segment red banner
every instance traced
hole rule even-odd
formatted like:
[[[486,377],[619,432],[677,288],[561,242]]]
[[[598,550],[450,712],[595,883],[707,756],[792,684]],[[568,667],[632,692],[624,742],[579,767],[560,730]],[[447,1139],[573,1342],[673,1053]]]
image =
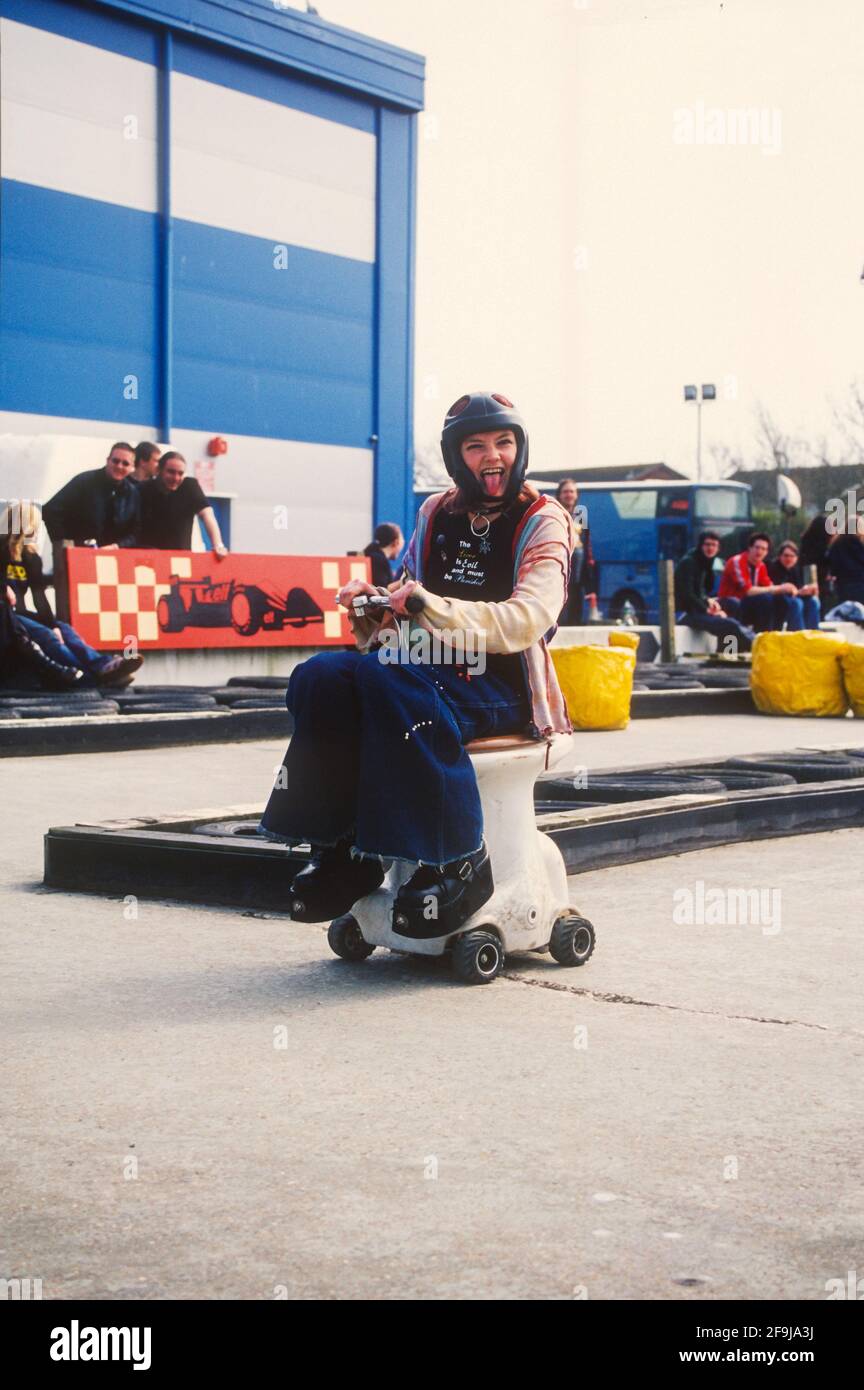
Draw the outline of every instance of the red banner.
[[[336,592],[352,578],[370,579],[369,561],[364,557],[298,557],[232,554],[220,561],[211,552],[77,548],[67,548],[70,621],[86,642],[97,649],[120,649],[131,637],[141,649],[172,649],[351,645],[352,638],[346,612],[336,605]]]

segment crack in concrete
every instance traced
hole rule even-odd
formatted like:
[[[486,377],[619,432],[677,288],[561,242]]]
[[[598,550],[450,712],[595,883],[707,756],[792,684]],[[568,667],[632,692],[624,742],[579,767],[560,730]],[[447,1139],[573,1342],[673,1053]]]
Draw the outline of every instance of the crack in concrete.
[[[600,991],[531,978],[508,971],[501,974],[500,979],[530,986],[589,998],[601,1002],[681,1012],[736,1021],[743,1021],[803,1028],[827,1032],[839,1031],[842,1035],[845,1030],[832,1030],[828,1026],[799,1020],[724,1013],[718,1010],[703,1009],[654,1001],[643,1000],[630,996]],[[854,1032],[848,1036],[858,1037]]]

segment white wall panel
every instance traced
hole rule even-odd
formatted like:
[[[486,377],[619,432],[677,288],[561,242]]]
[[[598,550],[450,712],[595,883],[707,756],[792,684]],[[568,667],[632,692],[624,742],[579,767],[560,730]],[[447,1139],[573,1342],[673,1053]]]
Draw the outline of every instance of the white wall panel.
[[[230,435],[229,453],[216,459],[214,493],[237,494],[231,503],[233,550],[252,553],[337,555],[364,548],[372,536],[373,454],[367,450],[286,440]],[[143,438],[157,439],[154,430],[94,421],[67,423],[86,424],[86,434],[66,430],[66,422],[51,417],[0,412],[0,499],[29,498],[43,503],[78,472],[103,466],[112,442],[128,438],[133,445]],[[206,458],[207,433],[175,429],[170,446],[186,457],[189,475],[194,475],[195,460]],[[275,526],[277,507],[284,509],[279,515],[288,525]]]
[[[375,138],[370,134],[182,74],[172,77],[172,206],[176,217],[369,262],[375,259]]]
[[[157,99],[157,71],[148,64],[7,19],[0,19],[0,92],[2,96],[0,157],[3,177],[149,212],[157,209],[156,103]]]

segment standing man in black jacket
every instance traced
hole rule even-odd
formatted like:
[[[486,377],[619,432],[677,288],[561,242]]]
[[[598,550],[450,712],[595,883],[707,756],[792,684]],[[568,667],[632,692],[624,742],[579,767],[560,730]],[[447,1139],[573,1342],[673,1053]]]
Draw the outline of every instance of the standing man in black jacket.
[[[130,548],[137,544],[140,521],[139,490],[129,478],[135,464],[135,451],[129,443],[119,442],[113,445],[103,468],[86,471],[76,475],[44,505],[42,515],[52,541],[70,540],[76,545],[93,544],[105,548]]]
[[[720,549],[720,538],[715,532],[705,531],[699,535],[696,548],[683,557],[675,568],[675,601],[677,621],[694,629],[706,631],[720,638],[732,636],[740,650],[749,652],[755,635],[753,631],[728,614],[719,600],[713,597],[714,581],[714,561]],[[731,605],[735,600],[726,600]]]

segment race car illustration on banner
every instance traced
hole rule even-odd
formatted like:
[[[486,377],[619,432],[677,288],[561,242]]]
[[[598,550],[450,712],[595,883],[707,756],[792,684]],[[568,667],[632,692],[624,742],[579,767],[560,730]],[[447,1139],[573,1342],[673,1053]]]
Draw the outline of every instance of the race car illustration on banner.
[[[111,551],[82,547],[66,549],[70,620],[88,643],[101,650],[120,648],[133,639],[141,649],[261,646],[310,646],[351,645],[352,639],[346,612],[336,604],[336,592],[352,578],[370,579],[369,561],[362,557],[298,557],[231,554],[220,562],[210,552],[179,552],[122,549]]]

